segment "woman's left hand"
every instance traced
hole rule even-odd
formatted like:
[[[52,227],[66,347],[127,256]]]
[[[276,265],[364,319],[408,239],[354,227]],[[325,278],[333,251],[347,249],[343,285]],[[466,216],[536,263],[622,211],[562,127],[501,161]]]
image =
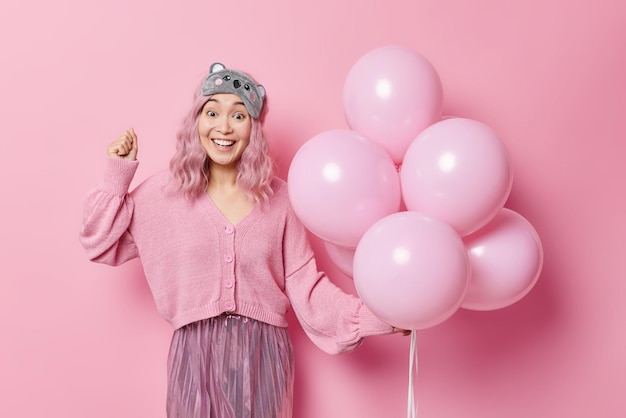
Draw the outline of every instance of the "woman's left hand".
[[[411,330],[407,330],[394,327],[393,328],[393,333],[400,333],[404,336],[406,336],[410,335],[412,331]]]

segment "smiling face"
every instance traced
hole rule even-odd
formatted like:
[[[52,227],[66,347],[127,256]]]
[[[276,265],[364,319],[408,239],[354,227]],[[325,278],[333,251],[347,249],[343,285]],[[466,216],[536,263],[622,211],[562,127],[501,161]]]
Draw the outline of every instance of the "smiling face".
[[[202,109],[198,123],[198,131],[201,142],[207,153],[212,163],[226,167],[235,167],[243,152],[249,143],[251,130],[251,118],[244,104],[236,94],[213,94]]]

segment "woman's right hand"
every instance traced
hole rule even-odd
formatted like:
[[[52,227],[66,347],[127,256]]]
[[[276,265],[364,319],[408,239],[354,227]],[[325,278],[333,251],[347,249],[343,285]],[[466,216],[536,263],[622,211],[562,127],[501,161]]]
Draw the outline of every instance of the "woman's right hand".
[[[109,157],[128,160],[136,160],[137,158],[138,147],[137,136],[132,128],[127,130],[107,147],[107,153]]]

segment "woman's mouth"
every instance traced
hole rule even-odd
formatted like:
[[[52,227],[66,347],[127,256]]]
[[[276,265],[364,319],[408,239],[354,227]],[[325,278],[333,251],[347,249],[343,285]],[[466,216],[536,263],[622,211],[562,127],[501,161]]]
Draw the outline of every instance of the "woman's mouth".
[[[217,145],[223,147],[229,147],[231,146],[236,142],[231,140],[217,139],[212,139],[213,142]]]

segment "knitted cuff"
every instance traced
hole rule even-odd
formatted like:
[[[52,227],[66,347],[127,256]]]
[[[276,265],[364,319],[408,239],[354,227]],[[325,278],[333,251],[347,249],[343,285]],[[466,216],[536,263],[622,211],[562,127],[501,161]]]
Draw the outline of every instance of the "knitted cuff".
[[[103,190],[113,195],[124,196],[128,191],[133,178],[139,164],[137,160],[132,161],[108,157],[105,163]]]
[[[384,322],[374,315],[374,313],[364,304],[362,304],[359,314],[360,335],[363,337],[378,335],[391,334],[393,331],[393,326]]]

